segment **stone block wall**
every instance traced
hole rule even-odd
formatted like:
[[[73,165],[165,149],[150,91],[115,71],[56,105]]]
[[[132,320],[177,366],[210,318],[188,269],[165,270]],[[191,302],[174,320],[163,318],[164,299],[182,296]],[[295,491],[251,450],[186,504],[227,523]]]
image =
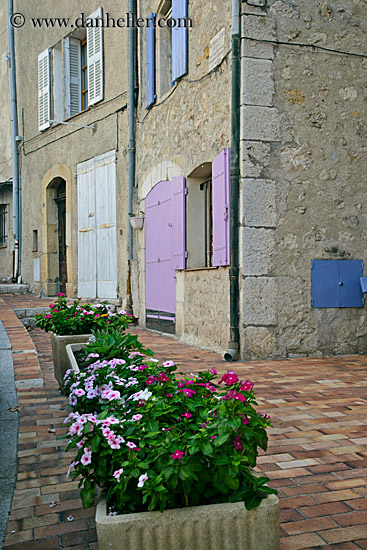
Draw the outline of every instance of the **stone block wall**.
[[[367,232],[364,158],[367,146],[367,135],[362,113],[366,99],[366,79],[367,63],[363,22],[365,18],[365,5],[348,0],[336,3],[328,1],[269,0],[263,8],[242,4],[241,105],[241,322],[241,348],[243,358],[256,358],[367,352],[366,308],[316,309],[311,304],[311,259],[366,259],[365,240]]]

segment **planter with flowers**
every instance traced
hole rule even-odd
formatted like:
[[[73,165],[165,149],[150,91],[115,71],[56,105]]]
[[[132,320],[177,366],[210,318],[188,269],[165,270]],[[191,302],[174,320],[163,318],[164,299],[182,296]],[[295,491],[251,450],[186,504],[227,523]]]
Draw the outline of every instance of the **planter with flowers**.
[[[123,311],[116,313],[112,313],[107,304],[82,304],[80,299],[75,300],[70,304],[63,293],[58,293],[55,304],[51,304],[49,308],[46,312],[35,315],[35,325],[40,328],[51,334],[51,342],[55,377],[60,387],[63,388],[63,380],[67,367],[66,345],[70,344],[87,342],[91,335],[92,331],[100,329],[107,329],[111,327],[122,329],[126,329],[131,321],[131,316]]]
[[[97,531],[100,550],[135,550],[149,546],[150,550],[218,549],[275,550],[279,547],[279,507],[276,491],[267,486],[268,479],[253,473],[259,449],[267,450],[267,427],[271,425],[269,417],[255,410],[256,402],[252,382],[240,380],[231,370],[218,382],[215,369],[188,376],[183,373],[176,376],[176,367],[171,360],[161,364],[145,355],[142,348],[116,358],[96,352],[100,342],[88,343],[86,362],[79,372],[69,370],[65,377],[65,389],[73,410],[65,421],[68,425],[69,450],[74,448],[76,453],[68,473],[79,480],[83,507],[93,505],[97,486],[105,493],[97,508]]]

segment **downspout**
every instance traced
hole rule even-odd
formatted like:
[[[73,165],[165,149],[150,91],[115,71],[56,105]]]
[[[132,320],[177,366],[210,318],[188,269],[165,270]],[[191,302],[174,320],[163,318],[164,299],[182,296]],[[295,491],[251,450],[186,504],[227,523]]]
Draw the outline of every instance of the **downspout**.
[[[15,49],[14,42],[14,29],[10,22],[13,14],[13,0],[8,0],[8,37],[9,59],[9,74],[10,96],[11,120],[12,161],[13,171],[13,237],[14,259],[13,282],[21,282],[20,263],[20,233],[19,210],[19,175],[18,152],[17,142],[21,140],[18,135],[18,123],[16,91]]]
[[[128,184],[128,260],[129,258],[128,267],[127,296],[127,306],[131,311],[132,307],[131,278],[131,265],[133,258],[133,229],[130,223],[130,218],[133,214],[133,191],[135,184],[135,96],[135,63],[136,35],[135,26],[131,25],[129,29],[128,43],[129,55],[129,71],[128,94]],[[136,0],[129,0],[129,17],[132,16],[134,21],[136,18]]]
[[[224,354],[224,359],[229,362],[234,361],[238,358],[240,345],[239,328],[239,188],[240,168],[239,164],[240,142],[240,27],[241,0],[232,0],[232,93],[231,116],[231,153],[230,176],[230,265],[229,273],[230,281],[230,339],[228,347],[228,351]]]

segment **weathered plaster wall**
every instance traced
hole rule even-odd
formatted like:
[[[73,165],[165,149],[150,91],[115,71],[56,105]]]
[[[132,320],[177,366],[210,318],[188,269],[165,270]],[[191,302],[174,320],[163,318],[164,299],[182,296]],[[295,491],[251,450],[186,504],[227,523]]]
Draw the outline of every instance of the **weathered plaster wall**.
[[[77,164],[111,150],[116,149],[117,226],[118,280],[120,296],[126,306],[127,253],[128,218],[127,213],[127,114],[126,108],[127,96],[127,29],[105,28],[103,32],[104,54],[104,100],[68,120],[75,124],[95,126],[95,130],[62,125],[55,126],[42,132],[38,132],[38,90],[37,86],[38,56],[47,47],[51,48],[70,33],[72,29],[32,29],[29,23],[16,31],[17,67],[19,112],[24,130],[21,160],[22,166],[23,201],[23,277],[26,282],[33,283],[33,258],[41,258],[41,285],[35,285],[36,289],[46,293],[55,291],[54,277],[46,270],[47,262],[43,257],[53,251],[47,247],[47,234],[50,242],[50,229],[45,222],[45,189],[54,177],[65,177],[65,173],[70,174],[67,184],[66,206],[68,278],[67,292],[70,296],[76,293],[78,278],[78,254],[77,183],[76,176]],[[125,17],[128,2],[87,0],[71,6],[68,0],[62,0],[46,9],[34,0],[26,4],[17,1],[14,9],[24,14],[28,23],[30,17],[69,17],[73,20],[83,12],[88,16],[101,5],[114,18]],[[32,253],[32,230],[38,230],[41,244],[37,253]]]
[[[7,2],[0,3],[0,94],[1,98],[0,107],[0,182],[8,181],[12,176],[11,129],[9,79],[9,65],[5,58],[8,56],[7,8]],[[0,248],[0,278],[8,278],[12,276],[12,262],[13,236],[12,224],[13,218],[12,205],[12,192],[8,190],[2,190],[0,185],[0,204],[7,204],[7,233],[8,235],[7,246]]]
[[[269,2],[266,10],[243,5],[242,30],[242,184],[241,245],[242,297],[241,316],[243,357],[266,357],[367,352],[366,308],[318,309],[311,308],[311,259],[365,259],[365,240],[367,234],[365,180],[366,129],[362,114],[365,110],[367,58],[307,47],[310,43],[327,49],[366,55],[364,30],[365,4],[347,0],[341,2],[313,1],[308,2],[278,0]]]
[[[145,33],[139,31],[139,87],[140,91],[138,111],[137,138],[137,180],[138,188],[134,203],[134,211],[144,210],[144,199],[153,186],[162,180],[168,180],[173,176],[189,177],[193,170],[205,163],[211,163],[222,150],[230,145],[230,92],[231,4],[215,1],[203,2],[192,0],[189,4],[189,16],[194,23],[189,32],[189,72],[177,85],[164,95],[147,112],[145,93],[146,80],[145,71]],[[228,343],[228,304],[225,298],[228,294],[229,283],[227,270],[214,270],[184,271],[177,273],[177,333],[186,340],[212,349],[223,350]],[[142,325],[145,321],[145,254],[144,231],[135,232],[135,253],[133,267],[133,292],[134,312]],[[216,69],[209,73],[209,41],[223,28],[225,28],[224,59]],[[158,11],[159,1],[148,1],[140,9],[140,16],[147,17],[149,13]],[[218,303],[218,293],[222,297]]]
[[[226,351],[229,339],[229,268],[210,268],[202,270],[177,271],[176,276],[176,334],[184,341],[191,344],[202,346],[222,354]]]

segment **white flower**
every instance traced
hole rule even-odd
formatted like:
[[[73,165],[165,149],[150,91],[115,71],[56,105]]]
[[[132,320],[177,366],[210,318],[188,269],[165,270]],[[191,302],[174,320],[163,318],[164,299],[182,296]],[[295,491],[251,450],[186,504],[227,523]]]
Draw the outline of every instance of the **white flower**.
[[[145,483],[148,478],[148,476],[146,472],[145,474],[144,474],[139,477],[139,481],[137,486],[139,487],[143,487]]]

